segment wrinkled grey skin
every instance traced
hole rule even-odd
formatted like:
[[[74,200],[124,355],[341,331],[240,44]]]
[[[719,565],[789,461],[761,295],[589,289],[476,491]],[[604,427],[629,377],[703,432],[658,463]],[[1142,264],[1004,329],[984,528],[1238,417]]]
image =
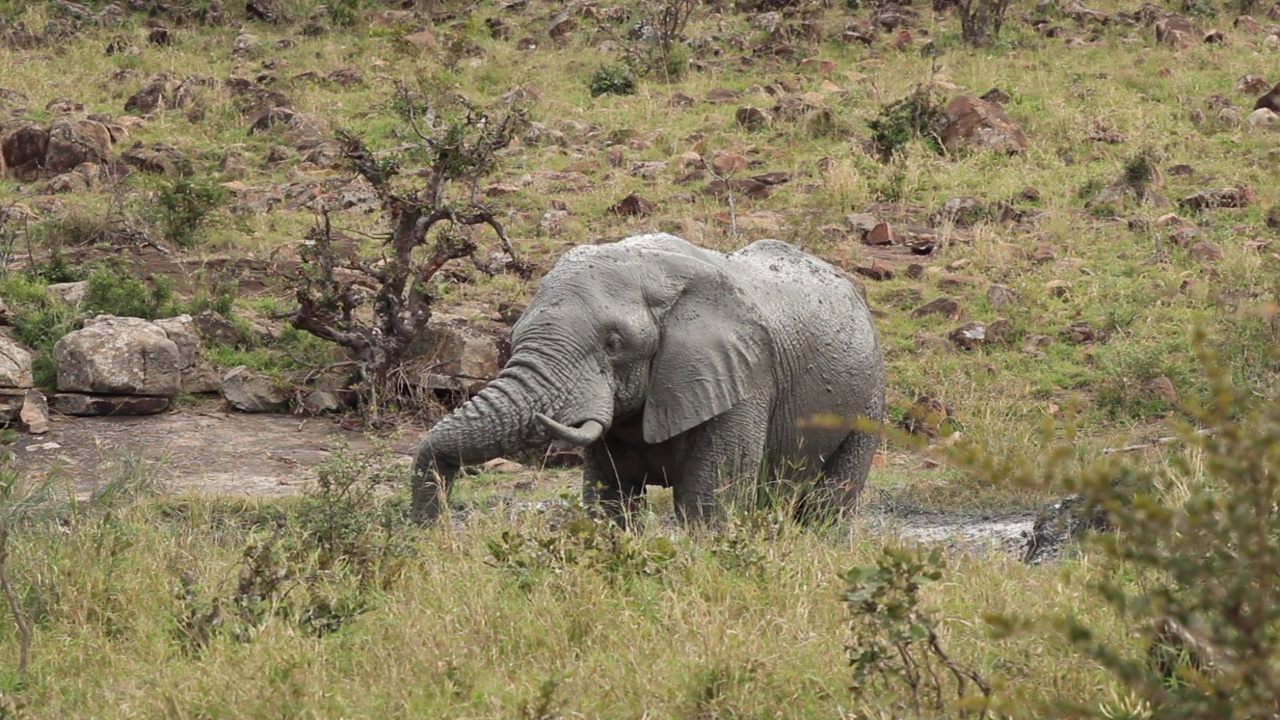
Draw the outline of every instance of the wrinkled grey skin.
[[[837,427],[802,426],[796,421],[819,414],[882,420],[885,404],[884,364],[868,307],[851,283],[834,267],[783,242],[765,239],[731,254],[705,250],[670,234],[635,235],[613,244],[580,246],[568,251],[547,275],[513,332],[511,358],[498,377],[470,401],[439,422],[423,439],[413,469],[413,512],[421,522],[437,518],[450,483],[461,465],[479,463],[557,438],[585,447],[583,502],[601,506],[623,524],[642,499],[646,485],[672,486],[677,511],[686,521],[712,518],[724,490],[756,492],[759,478],[796,482],[804,494],[801,510],[839,513],[854,508],[879,441],[876,433]]]

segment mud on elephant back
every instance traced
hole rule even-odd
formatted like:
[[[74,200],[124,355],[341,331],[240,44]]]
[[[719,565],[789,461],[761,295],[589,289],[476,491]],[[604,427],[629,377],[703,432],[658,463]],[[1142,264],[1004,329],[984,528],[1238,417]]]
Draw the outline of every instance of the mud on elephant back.
[[[499,376],[471,400],[440,421],[425,435],[415,459],[412,484],[414,516],[423,523],[437,518],[459,468],[557,439],[584,447],[583,499],[624,524],[642,504],[647,485],[672,487],[677,514],[685,521],[712,519],[726,497],[754,498],[766,482],[792,491],[801,516],[840,515],[854,508],[880,441],[873,429],[850,429],[848,422],[805,423],[816,415],[881,422],[885,407],[884,362],[868,307],[856,288],[837,268],[784,242],[763,239],[730,254],[703,249],[670,234],[646,234],[603,245],[582,245],[569,250],[547,274],[512,334],[512,354]]]

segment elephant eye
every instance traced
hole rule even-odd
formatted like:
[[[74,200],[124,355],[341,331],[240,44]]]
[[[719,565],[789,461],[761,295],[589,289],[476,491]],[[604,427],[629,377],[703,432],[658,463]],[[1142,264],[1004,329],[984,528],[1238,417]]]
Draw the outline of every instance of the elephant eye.
[[[607,337],[605,343],[605,349],[608,354],[614,355],[620,352],[623,347],[623,340],[620,334],[616,332],[611,332]]]

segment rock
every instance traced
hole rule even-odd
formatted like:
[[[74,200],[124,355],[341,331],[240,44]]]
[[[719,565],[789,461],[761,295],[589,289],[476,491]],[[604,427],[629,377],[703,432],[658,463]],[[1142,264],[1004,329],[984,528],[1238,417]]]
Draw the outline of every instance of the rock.
[[[56,393],[49,398],[49,406],[52,411],[65,415],[80,416],[126,416],[156,414],[167,410],[171,403],[170,398],[159,396],[115,395],[93,395],[74,393]]]
[[[547,29],[548,36],[557,41],[562,40],[570,33],[576,29],[578,25],[576,18],[567,10],[560,13],[553,18]]]
[[[1170,403],[1176,404],[1179,400],[1178,394],[1173,384],[1170,379],[1164,376],[1159,376],[1145,383],[1145,389],[1149,392],[1160,397]]]
[[[738,125],[748,130],[755,131],[767,128],[771,121],[770,118],[763,109],[753,106],[742,106],[736,111],[735,118]]]
[[[193,319],[193,323],[200,332],[214,341],[225,345],[234,346],[240,344],[243,339],[239,328],[230,320],[215,311],[206,309],[197,314]]]
[[[101,164],[109,159],[111,148],[111,140],[109,130],[101,123],[89,120],[72,121],[62,120],[54,122],[49,132],[47,149],[44,161],[45,168],[54,173],[65,173],[86,162]]]
[[[946,290],[960,290],[970,287],[975,287],[981,285],[984,281],[981,277],[970,275],[948,273],[942,275],[938,281],[938,288]]]
[[[0,335],[0,388],[9,389],[13,388],[22,389],[31,388],[34,383],[32,364],[33,356],[32,352],[17,342],[4,335]]]
[[[337,412],[342,409],[342,405],[336,394],[328,390],[318,389],[308,393],[303,400],[303,407],[309,415],[318,415],[331,412]]]
[[[878,218],[874,215],[867,213],[853,213],[844,216],[843,220],[844,226],[854,233],[861,239],[879,224]]]
[[[1023,561],[1029,564],[1038,564],[1060,557],[1067,543],[1078,539],[1087,532],[1111,530],[1111,526],[1105,511],[1100,508],[1089,508],[1081,495],[1071,495],[1044,507],[1034,524]]]
[[[288,409],[289,393],[277,386],[273,380],[250,370],[245,366],[238,366],[226,372],[222,378],[221,389],[223,396],[232,408],[243,412],[260,413],[283,412]]]
[[[0,425],[9,425],[19,420],[21,411],[25,403],[26,395],[26,390],[0,389]]]
[[[936,437],[941,428],[942,423],[951,415],[949,407],[931,396],[922,395],[917,397],[911,406],[904,415],[902,423],[903,428],[912,434]]]
[[[38,390],[31,389],[25,393],[23,403],[19,415],[21,421],[26,427],[28,433],[36,435],[47,433],[49,429],[48,415],[49,409],[43,394]]]
[[[987,328],[983,322],[971,322],[952,330],[947,337],[960,348],[966,350],[971,350],[987,341]]]
[[[1267,81],[1261,76],[1251,74],[1247,74],[1238,79],[1235,86],[1235,91],[1246,94],[1255,95],[1267,90]],[[1255,105],[1255,109],[1259,106]]]
[[[957,299],[944,297],[938,298],[924,305],[917,308],[911,312],[911,316],[918,318],[933,314],[942,315],[954,320],[959,319],[961,312],[961,308]]]
[[[288,18],[284,11],[283,0],[247,0],[245,8],[247,16],[252,19],[272,24],[287,22]]]
[[[495,458],[482,464],[483,472],[494,474],[516,474],[526,471],[525,467],[519,463],[505,458]]]
[[[651,214],[656,208],[654,203],[634,193],[624,198],[614,205],[608,208],[608,212],[621,216],[642,217]]]
[[[1074,285],[1068,281],[1060,279],[1055,279],[1047,282],[1044,287],[1049,294],[1060,299],[1066,299]]]
[[[1251,112],[1246,118],[1245,123],[1252,130],[1276,125],[1280,117],[1276,112],[1265,108],[1260,108]]]
[[[179,354],[179,370],[184,370],[195,365],[200,358],[201,344],[194,321],[190,315],[184,314],[176,317],[156,320],[153,324],[163,330],[168,338],[177,346]]]
[[[863,237],[863,242],[868,245],[877,246],[889,245],[901,240],[888,222],[877,222]]]
[[[417,47],[427,49],[433,49],[436,45],[436,40],[430,30],[425,29],[418,32],[406,35],[402,39],[406,42]]]
[[[24,125],[5,133],[0,139],[0,157],[3,161],[3,166],[15,172],[23,168],[35,169],[42,164],[47,152],[50,134],[43,128],[35,125]]]
[[[1061,331],[1060,336],[1065,340],[1074,344],[1081,345],[1096,342],[1103,339],[1103,335],[1088,321],[1081,321],[1073,324]]]
[[[1156,40],[1161,43],[1177,49],[1186,49],[1192,47],[1202,35],[1201,31],[1185,17],[1172,15],[1159,20],[1155,25],[1155,32]]]
[[[1270,91],[1258,98],[1253,107],[1254,110],[1265,109],[1280,113],[1280,83],[1277,83]]]
[[[960,95],[950,102],[945,111],[945,126],[942,133],[943,147],[952,154],[963,148],[988,149],[1011,153],[1024,151],[1029,143],[1023,131],[1001,107],[970,95]]]
[[[1227,37],[1225,33],[1217,29],[1213,29],[1204,34],[1202,41],[1207,44],[1221,44],[1227,42]]]
[[[890,280],[894,278],[894,273],[892,269],[873,262],[871,266],[854,266],[853,271],[858,274],[873,280],[878,281]]]
[[[198,361],[193,365],[181,370],[181,383],[183,392],[194,394],[212,394],[220,391],[223,373],[204,361]]]
[[[1244,186],[1229,187],[1204,190],[1179,200],[1180,205],[1194,209],[1227,208],[1244,208],[1252,204],[1255,198],[1255,194],[1251,187]]]
[[[1192,258],[1200,262],[1214,262],[1223,259],[1223,250],[1217,245],[1211,242],[1205,241],[1200,241],[1192,245],[1189,252]]]
[[[431,319],[427,327],[409,348],[409,357],[419,357],[428,370],[423,373],[418,382],[428,388],[446,390],[462,390],[475,394],[499,373],[502,365],[501,339],[495,334],[483,331],[462,317],[436,313]]]
[[[1006,308],[1012,304],[1016,298],[1016,293],[1009,287],[999,284],[993,284],[988,288],[986,296],[992,307],[998,310]]]
[[[964,196],[949,199],[943,203],[932,219],[933,224],[949,222],[961,227],[968,227],[987,218],[989,214],[985,205],[980,199],[972,196]]]
[[[136,395],[176,396],[181,390],[178,346],[159,327],[142,319],[103,315],[87,322],[84,328],[67,334],[54,345],[54,356],[58,390],[65,392]]]
[[[750,165],[750,161],[746,156],[739,153],[726,152],[716,155],[711,163],[716,173],[722,176],[729,176],[747,170]]]

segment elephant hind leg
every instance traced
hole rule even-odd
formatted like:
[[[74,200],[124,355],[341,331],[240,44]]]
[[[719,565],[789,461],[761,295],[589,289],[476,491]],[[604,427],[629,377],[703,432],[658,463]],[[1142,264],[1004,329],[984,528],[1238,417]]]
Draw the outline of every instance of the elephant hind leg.
[[[854,511],[880,443],[880,437],[877,433],[856,430],[851,432],[826,461],[821,475],[816,481],[812,489],[802,500],[797,510],[798,517],[806,521],[823,521],[836,520]]]

